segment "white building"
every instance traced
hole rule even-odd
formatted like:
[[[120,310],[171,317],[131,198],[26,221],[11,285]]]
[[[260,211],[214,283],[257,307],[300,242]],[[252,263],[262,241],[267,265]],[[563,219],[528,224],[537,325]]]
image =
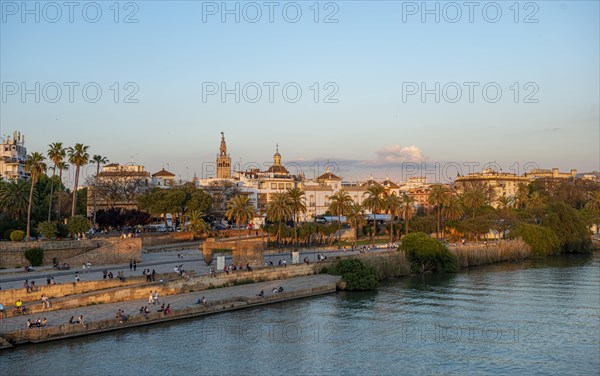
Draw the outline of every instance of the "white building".
[[[27,150],[25,147],[25,136],[20,134],[20,132],[14,131],[12,138],[9,136],[2,140],[2,143],[0,147],[0,177],[4,179],[28,179],[30,175],[25,172],[25,161],[27,154]]]

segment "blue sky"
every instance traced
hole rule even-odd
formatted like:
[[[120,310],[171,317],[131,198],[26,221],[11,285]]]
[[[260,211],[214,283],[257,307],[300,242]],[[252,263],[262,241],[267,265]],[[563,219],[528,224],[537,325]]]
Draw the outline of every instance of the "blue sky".
[[[239,24],[230,13],[222,23],[223,2],[167,1],[120,2],[116,23],[114,2],[78,2],[69,23],[69,10],[58,2],[62,15],[46,2],[27,2],[29,9],[39,9],[39,24],[34,15],[25,13],[21,2],[1,1],[0,70],[2,85],[0,135],[19,130],[27,136],[28,151],[45,151],[52,141],[83,142],[112,161],[124,163],[134,160],[153,172],[165,166],[183,178],[200,175],[214,162],[221,130],[225,132],[233,162],[269,164],[277,142],[284,162],[299,161],[306,167],[316,163],[320,172],[328,160],[342,176],[352,180],[369,176],[403,178],[402,167],[409,163],[429,166],[454,162],[466,167],[469,162],[495,162],[506,171],[522,171],[529,161],[540,167],[600,171],[599,20],[599,1],[547,1],[518,3],[518,17],[513,2],[476,2],[471,23],[465,3],[427,2],[427,9],[439,8],[439,24],[432,13],[423,15],[423,2],[363,1],[318,2],[318,23],[313,2],[275,2],[272,24],[265,3],[227,2],[228,9],[239,8]],[[238,104],[233,93],[221,98],[221,83],[231,90],[240,85]],[[39,82],[40,104],[32,93],[22,98],[22,84],[32,91]],[[432,93],[421,98],[421,89],[434,90],[439,82],[439,104]],[[86,102],[94,96],[94,85],[103,91],[96,104]],[[75,82],[73,104],[69,102],[67,82]],[[263,83],[274,82],[273,104],[268,99],[269,87]],[[298,86],[303,94],[295,104],[286,102],[293,99]],[[263,14],[255,23],[247,22],[256,16],[256,4]],[[86,98],[80,88],[93,82]],[[327,95],[332,93],[337,103],[324,103]],[[131,14],[136,23],[123,23],[125,16]],[[132,92],[137,103],[123,103]],[[119,99],[115,104],[115,82],[119,83]],[[470,81],[474,91],[472,104],[468,97]],[[61,86],[62,95],[56,99],[55,85]],[[339,22],[323,23],[328,14]],[[254,103],[257,85],[263,95]],[[495,102],[495,91],[499,87],[503,95]],[[103,12],[93,24],[97,7]],[[207,95],[208,88],[220,90],[214,95]],[[290,22],[301,8],[298,22]],[[407,90],[416,88],[420,91],[409,96]],[[320,96],[315,104],[316,81]],[[287,97],[280,90],[288,83]],[[481,90],[487,84],[487,97]],[[456,96],[458,86],[463,96]]]

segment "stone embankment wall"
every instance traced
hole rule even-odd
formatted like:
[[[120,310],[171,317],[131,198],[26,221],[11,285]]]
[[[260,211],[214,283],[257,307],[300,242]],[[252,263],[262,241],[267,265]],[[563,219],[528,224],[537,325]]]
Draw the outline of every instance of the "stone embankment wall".
[[[12,242],[0,242],[0,267],[8,268],[20,267],[31,264],[24,258],[24,252],[31,248],[44,248],[44,257],[43,264],[47,265],[51,265],[55,257],[58,262],[64,262],[68,259],[76,256],[96,248],[106,246],[118,242],[118,239],[106,238],[108,239],[87,239],[76,241],[67,240],[59,241]]]
[[[315,287],[300,289],[263,297],[247,297],[243,296],[215,301],[207,306],[201,305],[179,309],[173,309],[170,315],[166,316],[162,313],[156,312],[146,315],[131,315],[128,320],[122,323],[115,319],[102,320],[90,322],[84,326],[75,324],[66,324],[44,328],[26,329],[15,328],[15,330],[3,335],[4,338],[15,344],[20,344],[30,342],[40,342],[85,335],[162,322],[187,318],[245,308],[312,296],[330,293],[336,291],[336,282],[335,281]]]
[[[169,244],[185,242],[194,240],[194,236],[192,232],[175,232],[171,233],[142,233],[140,239],[142,239],[142,247],[149,247],[162,245]]]
[[[55,258],[60,263],[66,262],[73,266],[80,265],[87,262],[97,265],[127,262],[131,259],[141,260],[141,239],[137,238],[120,239],[116,238],[109,238],[105,239],[94,239],[75,241],[51,241],[29,242],[0,242],[0,267],[5,268],[20,267],[31,264],[24,256],[25,251],[31,248],[44,248],[44,254],[43,265],[51,265]]]

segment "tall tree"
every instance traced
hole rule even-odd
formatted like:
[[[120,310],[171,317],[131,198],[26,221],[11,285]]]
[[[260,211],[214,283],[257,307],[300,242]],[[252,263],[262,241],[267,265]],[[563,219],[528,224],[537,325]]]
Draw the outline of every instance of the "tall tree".
[[[293,217],[294,235],[294,246],[297,251],[298,246],[297,229],[297,214],[306,212],[305,196],[305,192],[299,188],[295,187],[297,188],[288,189],[287,194],[291,204]]]
[[[461,219],[464,215],[464,208],[460,198],[454,195],[451,195],[448,200],[446,205],[442,209],[442,214],[445,219],[450,220],[457,220]]]
[[[69,167],[68,163],[64,161],[60,161],[60,162],[56,164],[56,166],[59,170],[59,185],[58,189],[59,195],[58,193],[57,214],[57,220],[60,221],[61,205],[61,192],[63,184],[62,175],[63,171],[67,171]]]
[[[363,201],[364,207],[370,210],[373,216],[373,231],[371,235],[371,239],[374,246],[374,244],[377,228],[376,215],[381,212],[385,206],[385,199],[382,197],[384,192],[384,187],[377,184],[372,184],[362,196],[367,196]]]
[[[240,229],[242,224],[247,224],[255,217],[256,213],[255,208],[250,199],[247,195],[238,194],[232,198],[227,206],[226,214],[227,220],[234,220],[238,229]]]
[[[437,207],[437,236],[439,239],[441,232],[441,211],[442,207],[446,205],[450,197],[449,190],[446,186],[440,184],[432,185],[428,198],[428,203],[432,205]]]
[[[366,221],[365,218],[365,214],[363,206],[357,203],[353,203],[350,207],[347,214],[347,220],[349,224],[354,230],[354,245],[355,247],[358,237],[358,233],[359,229],[364,225]]]
[[[410,220],[413,214],[413,207],[415,200],[414,198],[405,193],[404,193],[401,200],[401,205],[403,216],[403,218],[405,222],[405,235],[407,235],[409,231],[409,226]]]
[[[10,180],[0,184],[0,211],[16,221],[20,221],[27,212],[28,202],[28,191],[30,187],[28,182],[24,180]]]
[[[342,223],[341,216],[349,212],[351,206],[353,201],[350,195],[347,191],[343,190],[336,191],[336,193],[329,197],[330,202],[329,206],[329,210],[332,215],[338,216],[338,249],[342,248],[341,247],[341,225]]]
[[[49,159],[53,162],[52,171],[51,183],[49,204],[48,211],[48,221],[51,221],[51,214],[53,198],[54,183],[56,172],[56,168],[58,167],[59,163],[63,162],[66,155],[66,150],[63,146],[62,142],[55,142],[50,144],[47,153]]]
[[[394,219],[398,214],[402,205],[401,200],[396,194],[392,194],[386,197],[385,208],[389,213],[391,217],[390,226],[390,243],[394,243]]]
[[[98,176],[101,164],[105,164],[109,161],[106,157],[99,155],[93,155],[92,160],[91,158],[92,163],[96,164],[97,169],[95,177],[95,182],[93,190],[93,226],[95,229],[96,225],[96,208],[97,196],[98,180]]]
[[[68,147],[67,151],[68,157],[69,162],[76,167],[74,182],[73,195],[72,202],[71,217],[75,217],[75,213],[77,198],[77,190],[79,181],[80,167],[90,162],[89,161],[90,156],[87,151],[90,147],[81,143],[77,143],[74,147]]]
[[[282,192],[277,192],[272,194],[268,203],[267,204],[267,216],[272,220],[278,222],[278,231],[277,235],[278,247],[281,243],[282,223],[290,219],[292,215],[292,208],[290,200],[287,194]]]
[[[472,218],[475,219],[476,210],[486,204],[487,199],[486,194],[483,189],[479,186],[474,186],[467,188],[464,192],[462,196],[463,203],[466,208],[472,210]]]
[[[28,206],[27,215],[26,241],[30,241],[31,214],[33,198],[33,193],[35,184],[39,176],[45,172],[47,168],[45,162],[45,157],[41,153],[35,152],[29,155],[28,155],[25,161],[25,169],[30,175],[30,189]]]

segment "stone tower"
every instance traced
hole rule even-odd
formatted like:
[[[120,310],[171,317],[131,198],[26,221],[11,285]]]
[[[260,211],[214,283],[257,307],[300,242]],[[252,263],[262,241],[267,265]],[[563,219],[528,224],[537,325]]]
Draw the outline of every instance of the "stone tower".
[[[216,160],[217,166],[217,178],[224,179],[231,178],[231,158],[227,153],[227,149],[223,131],[221,133],[221,139],[220,150]]]

